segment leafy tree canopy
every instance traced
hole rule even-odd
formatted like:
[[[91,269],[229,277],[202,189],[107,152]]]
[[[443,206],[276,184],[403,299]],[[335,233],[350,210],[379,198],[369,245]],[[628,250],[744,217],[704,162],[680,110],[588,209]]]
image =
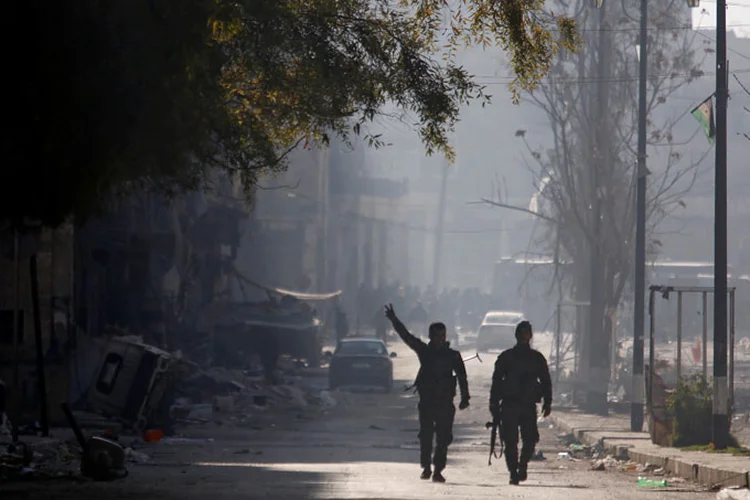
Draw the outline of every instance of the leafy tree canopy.
[[[4,136],[5,162],[1,207],[3,219],[31,217],[55,226],[72,214],[92,214],[106,195],[151,186],[168,192],[202,187],[207,170],[216,166],[237,174],[249,191],[260,174],[284,167],[285,154],[299,144],[327,141],[327,135],[357,133],[391,101],[412,118],[428,153],[440,152],[453,157],[446,138],[457,120],[460,106],[475,99],[488,100],[482,89],[456,62],[456,52],[462,45],[498,45],[507,51],[516,77],[511,90],[533,89],[550,67],[553,56],[560,48],[575,49],[578,34],[572,20],[545,12],[542,0],[455,0],[449,5],[443,0],[174,0],[109,1],[79,0],[75,2],[15,2],[5,15],[24,27],[23,39],[6,29],[6,46],[15,48],[6,63],[13,73],[5,92],[10,130]]]

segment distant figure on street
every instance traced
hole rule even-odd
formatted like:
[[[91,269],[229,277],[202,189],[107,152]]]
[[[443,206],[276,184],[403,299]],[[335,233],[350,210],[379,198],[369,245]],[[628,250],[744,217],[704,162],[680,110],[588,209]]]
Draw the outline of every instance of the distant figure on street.
[[[444,323],[432,323],[429,327],[429,343],[427,344],[410,333],[394,312],[393,306],[389,304],[385,309],[385,315],[391,322],[396,332],[409,347],[416,352],[420,362],[420,367],[415,384],[420,398],[418,407],[419,419],[420,460],[422,469],[421,479],[431,479],[435,482],[445,482],[442,472],[446,465],[448,447],[453,440],[452,429],[455,413],[454,398],[456,394],[456,381],[460,387],[461,399],[458,409],[465,410],[469,405],[470,397],[466,372],[463,360],[459,352],[450,348],[446,338],[446,329]],[[432,458],[433,436],[435,436],[435,450]],[[434,464],[434,474],[431,468]]]
[[[428,314],[424,306],[419,300],[409,314],[408,321],[412,327],[418,330],[423,332],[429,323],[429,319]],[[424,337],[424,333],[420,333],[419,337]]]
[[[336,320],[335,322],[336,344],[338,345],[348,334],[349,327],[346,313],[338,306],[336,306],[335,313]]]
[[[412,310],[409,317],[409,321],[414,323],[425,324],[428,322],[428,317],[427,312],[423,305],[421,301],[418,301],[415,306]]]
[[[382,340],[387,346],[387,337],[388,321],[383,316],[379,308],[373,319],[373,326],[375,329],[376,337]]]
[[[490,395],[490,411],[494,419],[501,423],[501,438],[504,444],[506,464],[510,475],[510,484],[515,485],[527,479],[527,466],[532,457],[539,438],[536,404],[543,399],[542,411],[545,418],[551,414],[552,392],[551,379],[546,359],[541,353],[531,348],[532,326],[528,321],[522,321],[516,326],[515,335],[517,342],[516,346],[501,353],[496,360]],[[519,461],[518,449],[519,427],[523,444]]]

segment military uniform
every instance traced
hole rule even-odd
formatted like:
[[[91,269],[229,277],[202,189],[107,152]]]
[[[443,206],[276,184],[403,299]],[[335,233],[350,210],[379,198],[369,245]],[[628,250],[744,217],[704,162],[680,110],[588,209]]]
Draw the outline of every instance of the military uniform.
[[[533,456],[536,444],[539,440],[536,403],[544,399],[544,407],[551,408],[552,396],[551,381],[547,361],[543,355],[526,344],[518,344],[499,355],[495,364],[490,397],[490,409],[495,418],[499,418],[501,425],[501,435],[505,448],[506,464],[511,475],[511,482],[525,480],[527,464]],[[523,444],[519,460],[518,449],[519,427]]]
[[[415,384],[420,397],[418,408],[420,428],[418,436],[420,441],[420,460],[422,468],[426,470],[433,465],[437,474],[445,468],[447,459],[447,450],[453,439],[452,430],[455,413],[454,398],[456,394],[456,381],[460,388],[462,403],[468,404],[470,398],[465,367],[460,353],[448,346],[440,348],[431,343],[427,344],[410,333],[400,321],[393,320],[394,328],[405,343],[416,352],[420,362],[420,368]],[[435,439],[434,457],[433,454],[433,435]]]

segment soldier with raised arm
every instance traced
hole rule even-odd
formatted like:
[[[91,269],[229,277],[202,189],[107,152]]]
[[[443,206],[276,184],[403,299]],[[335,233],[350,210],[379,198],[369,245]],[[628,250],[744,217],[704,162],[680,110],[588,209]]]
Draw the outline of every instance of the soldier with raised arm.
[[[429,327],[429,343],[425,343],[410,333],[394,312],[393,306],[389,304],[385,309],[385,314],[402,340],[418,355],[420,366],[415,385],[420,397],[418,406],[419,418],[420,459],[422,470],[421,479],[431,479],[435,482],[445,482],[442,472],[446,465],[448,447],[453,440],[452,429],[455,413],[454,398],[456,394],[456,381],[460,389],[461,398],[459,409],[463,410],[469,406],[470,397],[466,372],[463,360],[459,352],[450,348],[449,344],[446,340],[446,326],[442,323],[432,323]],[[434,457],[432,456],[433,444],[433,435],[435,439]]]

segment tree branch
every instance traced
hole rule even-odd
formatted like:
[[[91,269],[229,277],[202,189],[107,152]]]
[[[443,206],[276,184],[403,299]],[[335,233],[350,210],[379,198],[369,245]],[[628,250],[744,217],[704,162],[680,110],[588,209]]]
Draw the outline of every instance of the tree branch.
[[[556,224],[559,222],[551,217],[530,210],[525,208],[507,204],[484,198],[482,198],[480,202],[469,202],[469,204],[477,204],[481,203],[486,204],[497,207],[517,211],[528,214],[543,220]]]

